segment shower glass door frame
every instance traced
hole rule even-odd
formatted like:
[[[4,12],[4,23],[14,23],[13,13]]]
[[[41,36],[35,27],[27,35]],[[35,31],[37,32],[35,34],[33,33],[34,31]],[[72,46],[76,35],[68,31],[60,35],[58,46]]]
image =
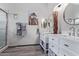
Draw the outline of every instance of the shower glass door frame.
[[[5,28],[5,42],[4,46],[0,47],[0,49],[6,46],[7,44],[7,36],[8,24],[8,13],[2,9],[0,7],[0,11],[4,12],[6,17],[6,21]]]

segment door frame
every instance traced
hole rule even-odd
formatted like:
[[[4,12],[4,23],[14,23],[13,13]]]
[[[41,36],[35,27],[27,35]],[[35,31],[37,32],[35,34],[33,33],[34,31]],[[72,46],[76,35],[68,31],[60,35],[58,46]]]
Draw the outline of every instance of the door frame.
[[[0,9],[0,10],[6,14],[6,27],[5,38],[5,46],[1,47],[0,48],[0,49],[6,46],[7,44],[7,40],[8,28],[8,13],[1,8]]]

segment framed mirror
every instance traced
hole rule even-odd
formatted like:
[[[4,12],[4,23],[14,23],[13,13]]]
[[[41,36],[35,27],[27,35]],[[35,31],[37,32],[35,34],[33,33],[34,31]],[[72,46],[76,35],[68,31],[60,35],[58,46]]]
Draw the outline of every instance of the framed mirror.
[[[79,4],[75,3],[72,3],[68,4],[64,11],[63,16],[64,21],[68,24],[71,25],[79,25]]]

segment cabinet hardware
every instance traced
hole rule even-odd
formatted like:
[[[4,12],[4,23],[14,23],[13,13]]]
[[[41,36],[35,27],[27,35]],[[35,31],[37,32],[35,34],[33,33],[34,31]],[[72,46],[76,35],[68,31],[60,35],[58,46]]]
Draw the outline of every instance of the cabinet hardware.
[[[53,38],[52,40],[54,40]]]
[[[69,47],[69,45],[65,44],[64,45],[64,46]]]
[[[54,47],[53,44],[52,47]]]

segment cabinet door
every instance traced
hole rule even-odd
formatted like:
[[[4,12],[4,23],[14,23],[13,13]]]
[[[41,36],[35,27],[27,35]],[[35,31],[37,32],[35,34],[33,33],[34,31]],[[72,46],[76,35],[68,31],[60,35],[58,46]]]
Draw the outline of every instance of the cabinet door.
[[[52,42],[54,41],[49,40],[49,49],[50,49],[56,54],[58,54],[58,45],[54,43]]]
[[[56,55],[50,48],[48,51],[48,56],[56,56]]]
[[[76,56],[77,54],[73,51],[69,49],[63,48],[61,48],[61,56]]]
[[[79,55],[78,52],[79,54],[79,46],[78,48],[79,43],[77,42],[74,41],[76,40],[72,40],[75,38],[70,39],[72,38],[66,37],[65,37],[61,39],[60,42],[60,51],[59,51],[61,56],[62,55],[65,56],[63,55],[68,56],[72,56]]]
[[[64,47],[69,49],[74,52],[78,55],[79,55],[79,41],[75,40],[63,40],[65,41],[63,45]]]

